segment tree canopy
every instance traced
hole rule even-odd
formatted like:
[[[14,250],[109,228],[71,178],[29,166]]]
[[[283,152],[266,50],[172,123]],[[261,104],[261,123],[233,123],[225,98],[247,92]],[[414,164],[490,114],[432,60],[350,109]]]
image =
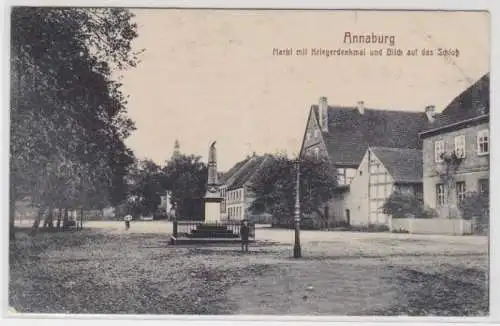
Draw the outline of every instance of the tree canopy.
[[[179,218],[188,219],[199,219],[203,218],[203,199],[206,190],[207,176],[207,166],[201,161],[201,157],[193,155],[188,155],[177,153],[166,165],[163,170],[165,174],[163,183],[164,189],[170,190],[171,196],[171,201]]]
[[[151,160],[147,159],[138,162],[134,168],[131,168],[128,178],[129,185],[128,204],[129,212],[135,215],[142,215],[147,216],[155,213],[161,201],[161,196],[164,192],[162,182],[164,175],[159,165]]]
[[[115,204],[125,199],[124,178],[130,165],[134,162],[133,152],[123,142],[134,129],[134,123],[126,114],[127,101],[121,90],[121,84],[116,80],[117,72],[135,66],[138,62],[138,54],[132,51],[132,40],[137,37],[137,25],[132,22],[133,15],[128,10],[119,8],[80,8],[16,7],[11,12],[11,137],[10,159],[11,219],[13,214],[12,207],[15,200],[29,198],[39,207],[56,206],[60,207],[83,206],[101,208],[108,204]]]
[[[251,211],[257,214],[264,213],[268,213],[276,217],[293,218],[295,201],[296,187],[296,168],[294,162],[283,155],[272,156],[269,164],[263,168],[249,186],[249,190],[255,195],[255,199],[250,208]],[[309,157],[300,160],[300,197],[301,211],[305,214],[315,213],[324,218],[323,205],[333,197],[337,184],[335,171],[327,160],[317,159]]]

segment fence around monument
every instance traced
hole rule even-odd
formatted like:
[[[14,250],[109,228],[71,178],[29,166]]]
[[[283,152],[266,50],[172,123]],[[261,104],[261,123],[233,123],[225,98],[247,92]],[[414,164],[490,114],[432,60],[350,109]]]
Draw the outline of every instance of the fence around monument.
[[[192,231],[196,229],[201,225],[206,223],[199,221],[179,221],[173,220],[173,236],[177,238],[177,237],[181,237],[189,235]],[[240,236],[241,221],[227,220],[209,224],[219,226],[224,226],[235,234]],[[255,239],[255,223],[248,223],[249,229],[249,238]]]

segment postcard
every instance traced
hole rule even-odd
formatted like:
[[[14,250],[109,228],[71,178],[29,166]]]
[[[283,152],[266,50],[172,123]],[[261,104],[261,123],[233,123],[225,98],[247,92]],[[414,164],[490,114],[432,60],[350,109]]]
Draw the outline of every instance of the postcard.
[[[11,7],[10,88],[9,315],[39,314],[179,316],[193,315],[280,316],[342,316],[481,317],[490,315],[489,227],[490,215],[490,14],[485,11],[284,10],[95,7]]]

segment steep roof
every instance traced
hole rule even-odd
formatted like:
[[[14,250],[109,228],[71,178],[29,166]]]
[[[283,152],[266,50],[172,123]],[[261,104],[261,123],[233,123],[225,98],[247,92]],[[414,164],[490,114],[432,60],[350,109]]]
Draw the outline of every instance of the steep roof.
[[[436,114],[434,122],[429,125],[424,132],[426,131],[438,129],[467,120],[490,114],[489,113],[489,97],[490,93],[489,80],[489,73],[487,73],[472,85],[465,90],[450,102],[446,108],[440,113]]]
[[[241,167],[230,184],[227,185],[229,190],[241,188],[246,184],[251,181],[257,171],[262,167],[263,163],[267,160],[267,156],[253,156]]]
[[[330,158],[333,163],[340,164],[357,166],[361,161],[366,150],[370,146],[397,148],[413,148],[418,149],[422,147],[418,137],[418,133],[426,127],[429,123],[427,116],[424,112],[401,111],[374,109],[366,108],[362,115],[356,107],[328,106],[328,132],[323,134],[324,141]],[[318,119],[318,106],[313,104],[312,109]]]
[[[250,157],[247,157],[247,158],[237,163],[230,169],[226,172],[222,174],[223,175],[219,178],[219,182],[222,184],[227,184],[234,175],[240,170],[242,166],[250,160]]]
[[[423,160],[422,151],[418,149],[387,148],[384,147],[371,147],[371,149],[374,154],[383,164],[396,183],[418,183],[422,182],[423,174],[422,170],[423,168]]]

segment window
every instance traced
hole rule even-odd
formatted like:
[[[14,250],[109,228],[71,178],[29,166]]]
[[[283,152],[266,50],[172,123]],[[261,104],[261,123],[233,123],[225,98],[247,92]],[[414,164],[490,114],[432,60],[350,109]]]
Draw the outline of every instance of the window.
[[[351,168],[347,168],[345,171],[346,179],[347,183],[350,184],[354,178],[354,177],[356,174],[356,170]]]
[[[443,206],[445,203],[445,191],[444,184],[437,184],[436,187],[436,205],[439,206]]]
[[[465,182],[457,182],[456,185],[457,201],[458,203],[462,202],[465,198],[466,195]]]
[[[342,175],[340,174],[338,175],[337,176],[337,181],[339,185],[345,185],[346,183],[345,177],[342,173]]]
[[[346,184],[346,170],[343,168],[338,168],[336,169],[337,177],[337,181],[339,185],[343,185]]]
[[[487,179],[482,179],[478,180],[478,185],[479,189],[478,189],[480,194],[488,194],[489,192],[489,180]]]
[[[439,141],[435,141],[434,145],[435,155],[435,162],[442,162],[443,160],[441,156],[444,152],[444,141],[442,140],[437,140]]]
[[[456,136],[454,139],[454,147],[455,153],[457,156],[457,157],[461,158],[465,157],[465,136],[463,135],[459,135],[461,136]]]
[[[314,154],[316,159],[319,159],[319,149],[320,148],[316,147],[314,149]]]
[[[489,130],[482,130],[478,132],[477,140],[478,146],[478,155],[484,155],[489,153]]]
[[[310,138],[310,132],[306,132],[305,139],[307,142]]]
[[[313,132],[314,137],[315,139],[318,138],[318,131],[316,128]]]

